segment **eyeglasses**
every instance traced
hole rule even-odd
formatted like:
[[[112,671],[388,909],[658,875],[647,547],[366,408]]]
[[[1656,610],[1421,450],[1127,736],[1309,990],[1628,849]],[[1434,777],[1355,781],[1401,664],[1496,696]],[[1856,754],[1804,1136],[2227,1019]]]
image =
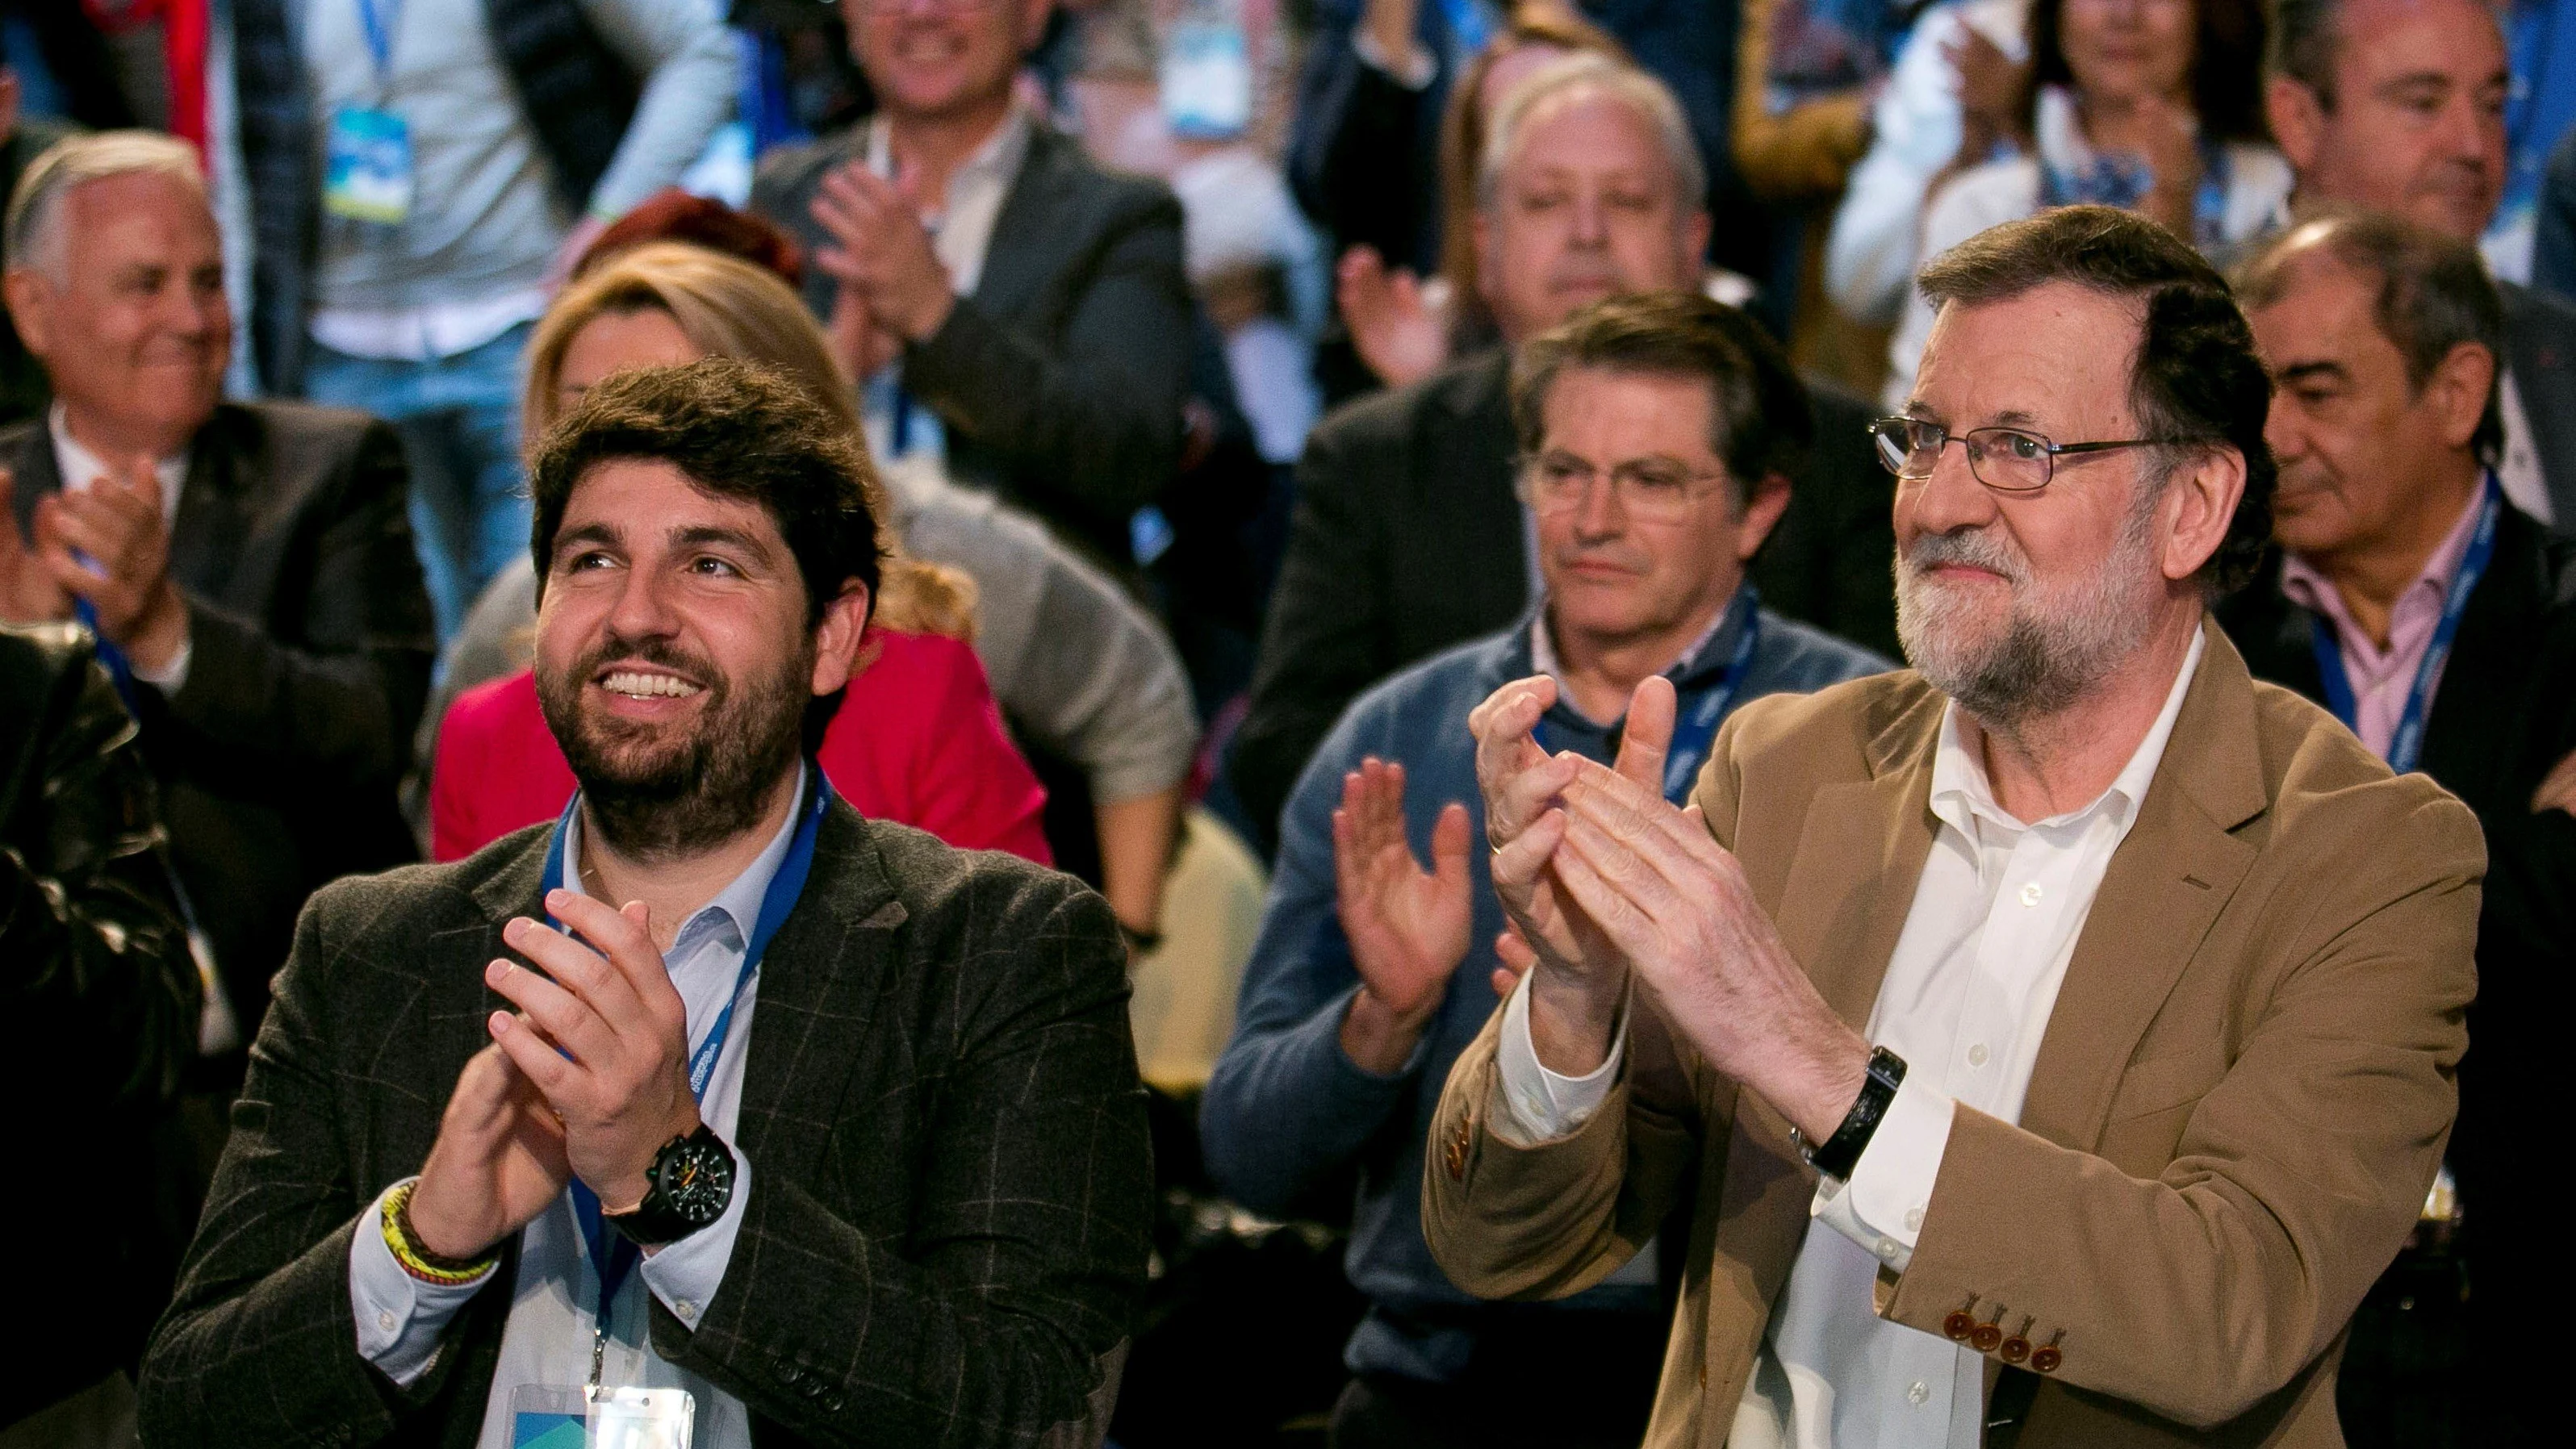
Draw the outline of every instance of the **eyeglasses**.
[[[1672,523],[1688,518],[1697,499],[1711,490],[1694,486],[1703,482],[1724,482],[1724,471],[1693,470],[1671,460],[1651,458],[1625,461],[1607,471],[1612,494],[1630,519],[1649,523]],[[1521,496],[1539,515],[1562,513],[1584,505],[1604,470],[1571,454],[1552,452],[1522,459],[1519,473]]]
[[[2167,440],[2138,439],[2059,444],[2028,430],[1999,427],[1978,428],[1954,436],[1939,425],[1919,419],[1897,416],[1876,419],[1868,428],[1881,463],[1902,480],[1918,481],[1930,477],[1942,452],[1952,440],[1963,444],[1972,474],[1982,485],[1999,492],[2022,493],[2040,490],[2050,483],[2058,455],[2083,454],[2159,444]]]

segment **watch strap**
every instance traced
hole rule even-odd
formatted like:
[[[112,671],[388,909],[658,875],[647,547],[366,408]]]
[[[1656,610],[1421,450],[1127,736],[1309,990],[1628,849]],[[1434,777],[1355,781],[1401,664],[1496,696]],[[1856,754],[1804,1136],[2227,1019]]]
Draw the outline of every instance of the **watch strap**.
[[[1823,1144],[1812,1144],[1794,1127],[1791,1134],[1807,1163],[1823,1175],[1847,1180],[1890,1106],[1907,1070],[1905,1061],[1884,1047],[1873,1047],[1859,1095],[1836,1130]]]
[[[732,1150],[704,1121],[694,1132],[674,1137],[660,1149],[646,1171],[648,1185],[643,1200],[630,1212],[603,1215],[603,1221],[636,1245],[658,1247],[672,1243],[708,1225],[685,1217],[673,1204],[661,1182],[663,1170],[683,1150],[695,1147],[710,1147],[732,1160]]]

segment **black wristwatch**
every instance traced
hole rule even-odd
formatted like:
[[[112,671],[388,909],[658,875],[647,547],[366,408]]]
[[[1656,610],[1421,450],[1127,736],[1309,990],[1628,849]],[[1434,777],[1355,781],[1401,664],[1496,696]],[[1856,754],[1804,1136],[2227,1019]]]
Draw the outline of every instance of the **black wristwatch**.
[[[1847,1180],[1887,1110],[1906,1073],[1906,1062],[1881,1046],[1872,1050],[1860,1094],[1833,1135],[1821,1144],[1812,1144],[1793,1126],[1792,1136],[1807,1163],[1823,1175]]]
[[[737,1167],[730,1147],[704,1122],[693,1132],[665,1143],[646,1170],[648,1188],[641,1202],[630,1212],[604,1216],[619,1233],[640,1246],[663,1246],[717,1222],[730,1203]]]

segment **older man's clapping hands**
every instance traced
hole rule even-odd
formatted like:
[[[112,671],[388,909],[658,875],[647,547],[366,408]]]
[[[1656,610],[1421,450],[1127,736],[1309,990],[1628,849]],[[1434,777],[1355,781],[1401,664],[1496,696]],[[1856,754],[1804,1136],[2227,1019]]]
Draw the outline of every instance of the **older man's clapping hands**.
[[[1658,792],[1676,714],[1671,681],[1655,676],[1637,686],[1615,770],[1542,748],[1532,731],[1555,697],[1556,683],[1540,676],[1505,684],[1471,714],[1496,889],[1506,911],[1538,956],[1529,984],[1531,1038],[1543,1066],[1562,1075],[1583,1076],[1610,1059],[1622,1001],[1632,974],[1654,1000],[1668,1024],[1713,1068],[1756,1092],[1815,1142],[1831,1135],[1859,1094],[1870,1047],[1858,1031],[1835,1015],[1785,948],[1733,855],[1712,837],[1696,805],[1677,809]]]

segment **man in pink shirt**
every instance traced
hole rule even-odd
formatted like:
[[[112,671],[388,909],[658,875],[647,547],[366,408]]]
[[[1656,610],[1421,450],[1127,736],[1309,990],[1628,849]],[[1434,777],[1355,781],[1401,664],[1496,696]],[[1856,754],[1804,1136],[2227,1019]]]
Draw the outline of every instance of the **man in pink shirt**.
[[[2507,501],[2493,471],[2503,438],[2497,382],[2504,320],[2497,294],[2469,244],[2387,214],[2325,214],[2291,229],[2251,261],[2238,279],[2240,298],[2276,387],[2265,434],[2279,466],[2271,574],[2217,610],[2253,672],[2323,702],[2398,771],[2423,770],[2473,808],[2491,856],[2478,942],[2479,988],[2449,1159],[2463,1211],[2455,1262],[2447,1229],[2420,1233],[2357,1316],[2340,1402],[2346,1425],[2399,1422],[2413,1409],[2474,1423],[2464,1442],[2520,1444],[2546,1413],[2508,1363],[2552,1312],[2542,1276],[2518,1262],[2552,1219],[2516,1105],[2554,1097],[2552,1037],[2567,1021],[2576,959],[2576,819],[2569,815],[2570,749],[2576,749],[2576,548]],[[2453,1357],[2465,1315],[2469,1379],[2446,1383],[2422,1366]]]

